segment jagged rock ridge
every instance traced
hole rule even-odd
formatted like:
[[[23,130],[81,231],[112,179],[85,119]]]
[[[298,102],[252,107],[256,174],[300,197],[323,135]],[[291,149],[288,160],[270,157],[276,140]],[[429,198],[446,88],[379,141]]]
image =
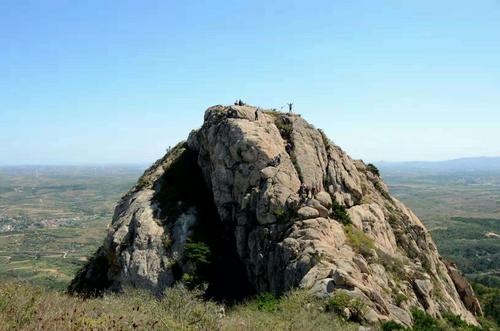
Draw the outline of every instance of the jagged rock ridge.
[[[179,144],[146,171],[134,188],[124,196],[116,208],[112,223],[103,245],[85,268],[81,270],[70,286],[70,291],[87,293],[121,289],[128,286],[146,288],[158,294],[176,282],[208,283],[208,293],[221,298],[237,298],[257,292],[268,291],[279,294],[295,287],[307,288],[318,296],[327,297],[341,292],[365,302],[367,307],[362,318],[370,322],[390,319],[411,325],[410,307],[420,307],[435,316],[451,311],[470,323],[477,324],[474,315],[481,314],[481,309],[469,284],[455,267],[443,262],[428,232],[412,211],[390,195],[376,169],[350,157],[318,130],[297,115],[264,110],[248,106],[215,106],[206,110],[203,127],[192,132],[187,141]]]

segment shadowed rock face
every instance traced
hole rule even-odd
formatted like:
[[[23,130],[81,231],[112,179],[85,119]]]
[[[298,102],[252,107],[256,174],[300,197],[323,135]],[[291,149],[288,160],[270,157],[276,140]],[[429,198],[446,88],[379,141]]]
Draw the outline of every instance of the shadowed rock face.
[[[412,323],[409,312],[411,307],[421,307],[436,316],[451,311],[470,323],[477,323],[472,313],[481,314],[480,307],[470,286],[457,270],[443,263],[429,234],[419,219],[400,202],[389,195],[386,186],[373,168],[368,167],[361,161],[353,160],[321,132],[296,115],[263,110],[248,106],[213,106],[206,111],[204,124],[144,173],[135,187],[124,196],[116,208],[112,223],[104,243],[94,258],[77,276],[70,287],[70,291],[88,293],[121,289],[128,286],[146,288],[158,294],[178,281],[208,283],[207,294],[219,299],[239,299],[255,292],[269,291],[279,294],[295,287],[303,287],[324,298],[341,291],[366,303],[368,308],[362,317],[369,321],[393,319],[408,325]]]

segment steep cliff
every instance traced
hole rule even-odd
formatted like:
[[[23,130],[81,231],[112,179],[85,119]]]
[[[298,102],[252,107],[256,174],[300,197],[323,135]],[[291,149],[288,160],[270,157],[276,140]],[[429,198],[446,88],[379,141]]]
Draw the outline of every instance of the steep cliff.
[[[390,195],[376,168],[352,159],[321,132],[297,115],[264,110],[248,106],[213,106],[206,111],[203,125],[145,172],[134,188],[124,196],[116,208],[112,223],[103,245],[85,268],[81,270],[70,286],[72,292],[97,293],[107,290],[119,290],[128,286],[146,288],[158,294],[179,280],[188,284],[208,283],[207,294],[220,299],[238,299],[256,292],[268,291],[280,294],[294,287],[304,287],[322,298],[343,294],[366,304],[362,312],[345,312],[370,322],[391,319],[408,325],[412,324],[409,312],[412,307],[419,307],[436,316],[449,311],[476,325],[475,315],[481,314],[481,309],[470,286],[456,268],[443,262],[428,232],[418,218],[400,202]]]

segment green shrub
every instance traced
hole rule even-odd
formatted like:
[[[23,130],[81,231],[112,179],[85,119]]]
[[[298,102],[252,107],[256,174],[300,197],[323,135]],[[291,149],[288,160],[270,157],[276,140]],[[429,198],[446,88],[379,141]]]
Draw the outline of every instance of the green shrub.
[[[383,188],[379,181],[374,181],[373,184],[376,190],[384,197],[389,200],[392,200],[390,196],[387,191]]]
[[[184,254],[185,258],[192,262],[196,266],[206,265],[210,263],[210,249],[208,245],[202,242],[196,242],[192,243],[186,243],[184,249]]]
[[[324,300],[316,297],[306,290],[293,290],[280,297],[276,306],[270,303],[270,309],[257,309],[255,303],[255,299],[242,304],[231,307],[227,311],[226,317],[221,322],[220,330],[278,330],[301,331],[329,331],[333,330],[354,331],[358,331],[359,325],[341,320],[337,315],[325,311],[325,304]],[[274,302],[270,295],[264,302]]]
[[[332,297],[327,300],[326,304],[326,308],[328,311],[332,311],[340,315],[344,316],[345,309],[349,310],[350,314],[349,318],[355,321],[362,321],[363,317],[366,312],[367,308],[366,304],[357,298],[352,298],[346,293],[341,291],[337,291]]]
[[[406,295],[402,293],[398,293],[395,297],[395,302],[397,306],[399,306],[408,299]]]
[[[263,292],[259,294],[254,298],[253,303],[258,310],[263,311],[270,312],[274,312],[278,310],[278,306],[280,302],[278,298],[271,293],[267,292]]]
[[[378,168],[374,165],[371,163],[369,163],[366,168],[367,168],[367,170],[371,172],[377,176],[380,177],[380,173]]]
[[[409,330],[404,326],[394,321],[390,321],[386,322],[383,322],[381,325],[381,330],[384,331],[388,331],[405,330]]]
[[[285,209],[280,207],[274,210],[273,213],[279,223],[285,223],[287,220],[287,213]]]
[[[101,297],[84,299],[52,290],[48,290],[25,283],[2,283],[0,285],[0,330],[134,330],[215,330],[219,329],[219,316],[220,306],[212,302],[203,300],[201,291],[192,291],[180,286],[167,289],[159,299],[144,291],[125,289],[124,294],[105,294]]]
[[[374,241],[370,238],[362,231],[351,225],[347,225],[344,229],[346,234],[347,239],[352,248],[357,252],[365,256],[371,255],[371,250],[375,248]]]
[[[466,331],[478,331],[482,330],[481,328],[474,326],[470,325],[464,321],[458,316],[454,314],[450,313],[446,313],[442,316],[445,321],[446,321],[448,325],[452,326],[454,329]]]
[[[342,312],[344,308],[347,308],[351,300],[350,296],[343,292],[338,292],[329,299],[328,300],[326,305],[327,309],[331,311]]]
[[[173,241],[171,237],[166,232],[162,237],[162,243],[164,248],[166,249],[170,249],[173,243]]]
[[[330,217],[335,219],[342,223],[342,224],[347,225],[352,223],[351,219],[345,207],[337,202],[335,198],[336,197],[332,197],[332,210],[330,214]]]
[[[416,331],[440,331],[442,330],[438,324],[438,320],[434,318],[430,315],[424,311],[419,309],[412,309],[413,324],[413,330]]]

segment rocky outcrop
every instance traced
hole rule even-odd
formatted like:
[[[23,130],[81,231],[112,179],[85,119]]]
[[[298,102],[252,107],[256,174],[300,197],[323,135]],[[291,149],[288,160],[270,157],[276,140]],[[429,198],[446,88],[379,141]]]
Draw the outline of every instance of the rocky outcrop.
[[[366,306],[363,318],[370,322],[390,319],[411,325],[410,308],[420,307],[436,317],[450,310],[470,323],[477,324],[473,313],[480,314],[480,308],[467,281],[441,261],[435,245],[421,221],[406,207],[388,194],[388,189],[373,167],[352,159],[321,132],[296,115],[264,110],[248,106],[213,106],[206,111],[203,126],[190,134],[188,140],[175,147],[145,173],[136,185],[119,203],[104,244],[95,257],[76,277],[70,289],[79,292],[100,291],[106,289],[119,290],[127,286],[146,288],[159,294],[177,281],[208,283],[207,292],[224,297],[266,291],[279,294],[298,286],[308,289],[320,297],[334,296],[341,292],[361,300]]]

